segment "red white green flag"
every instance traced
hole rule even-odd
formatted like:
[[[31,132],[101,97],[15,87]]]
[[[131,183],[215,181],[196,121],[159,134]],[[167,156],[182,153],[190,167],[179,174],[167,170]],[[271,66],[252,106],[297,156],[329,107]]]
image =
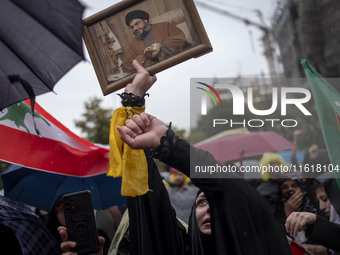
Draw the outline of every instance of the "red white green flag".
[[[75,176],[89,176],[107,172],[109,164],[109,149],[92,143],[81,138],[76,135],[69,130],[37,104],[35,104],[35,118],[33,119],[30,106],[28,105],[29,101],[26,100],[9,107],[0,112],[0,160],[21,165],[28,167],[47,171]],[[34,120],[37,128],[40,132],[40,136],[37,136],[34,125]]]

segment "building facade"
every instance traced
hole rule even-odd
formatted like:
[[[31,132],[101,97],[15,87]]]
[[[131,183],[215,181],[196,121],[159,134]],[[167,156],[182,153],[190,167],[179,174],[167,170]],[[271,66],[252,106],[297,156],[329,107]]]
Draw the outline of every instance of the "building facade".
[[[301,59],[305,59],[321,73],[324,77],[335,78],[340,77],[340,7],[340,0],[278,0],[276,9],[273,18],[273,34],[279,46],[285,76],[288,78],[295,77],[305,77],[300,61]]]

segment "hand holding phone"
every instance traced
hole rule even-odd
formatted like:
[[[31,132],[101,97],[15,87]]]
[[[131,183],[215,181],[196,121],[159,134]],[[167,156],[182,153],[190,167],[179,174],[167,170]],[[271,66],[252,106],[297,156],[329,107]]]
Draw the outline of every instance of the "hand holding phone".
[[[62,197],[67,231],[68,235],[68,239],[71,241],[75,241],[77,245],[72,251],[82,255],[89,254],[97,253],[99,250],[98,235],[95,220],[91,192],[87,190],[78,192],[66,194]]]

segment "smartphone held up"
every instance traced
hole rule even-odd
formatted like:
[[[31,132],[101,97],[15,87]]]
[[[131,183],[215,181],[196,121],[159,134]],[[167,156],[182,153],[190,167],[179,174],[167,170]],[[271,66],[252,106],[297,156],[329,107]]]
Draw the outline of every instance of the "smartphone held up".
[[[94,211],[91,192],[87,190],[78,192],[65,194],[62,198],[67,231],[69,240],[74,241],[78,244],[72,251],[82,255],[89,254],[97,253],[99,250],[98,234],[95,220]]]

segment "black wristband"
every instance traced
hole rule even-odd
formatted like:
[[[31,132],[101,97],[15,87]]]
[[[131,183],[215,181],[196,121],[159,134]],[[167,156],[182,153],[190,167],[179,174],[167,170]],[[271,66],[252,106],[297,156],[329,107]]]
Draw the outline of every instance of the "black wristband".
[[[124,92],[122,94],[118,94],[121,98],[122,99],[121,102],[124,107],[130,106],[131,107],[137,106],[138,107],[142,107],[145,103],[145,96],[149,96],[149,94],[144,94],[144,96],[136,96],[132,93],[128,93]]]

